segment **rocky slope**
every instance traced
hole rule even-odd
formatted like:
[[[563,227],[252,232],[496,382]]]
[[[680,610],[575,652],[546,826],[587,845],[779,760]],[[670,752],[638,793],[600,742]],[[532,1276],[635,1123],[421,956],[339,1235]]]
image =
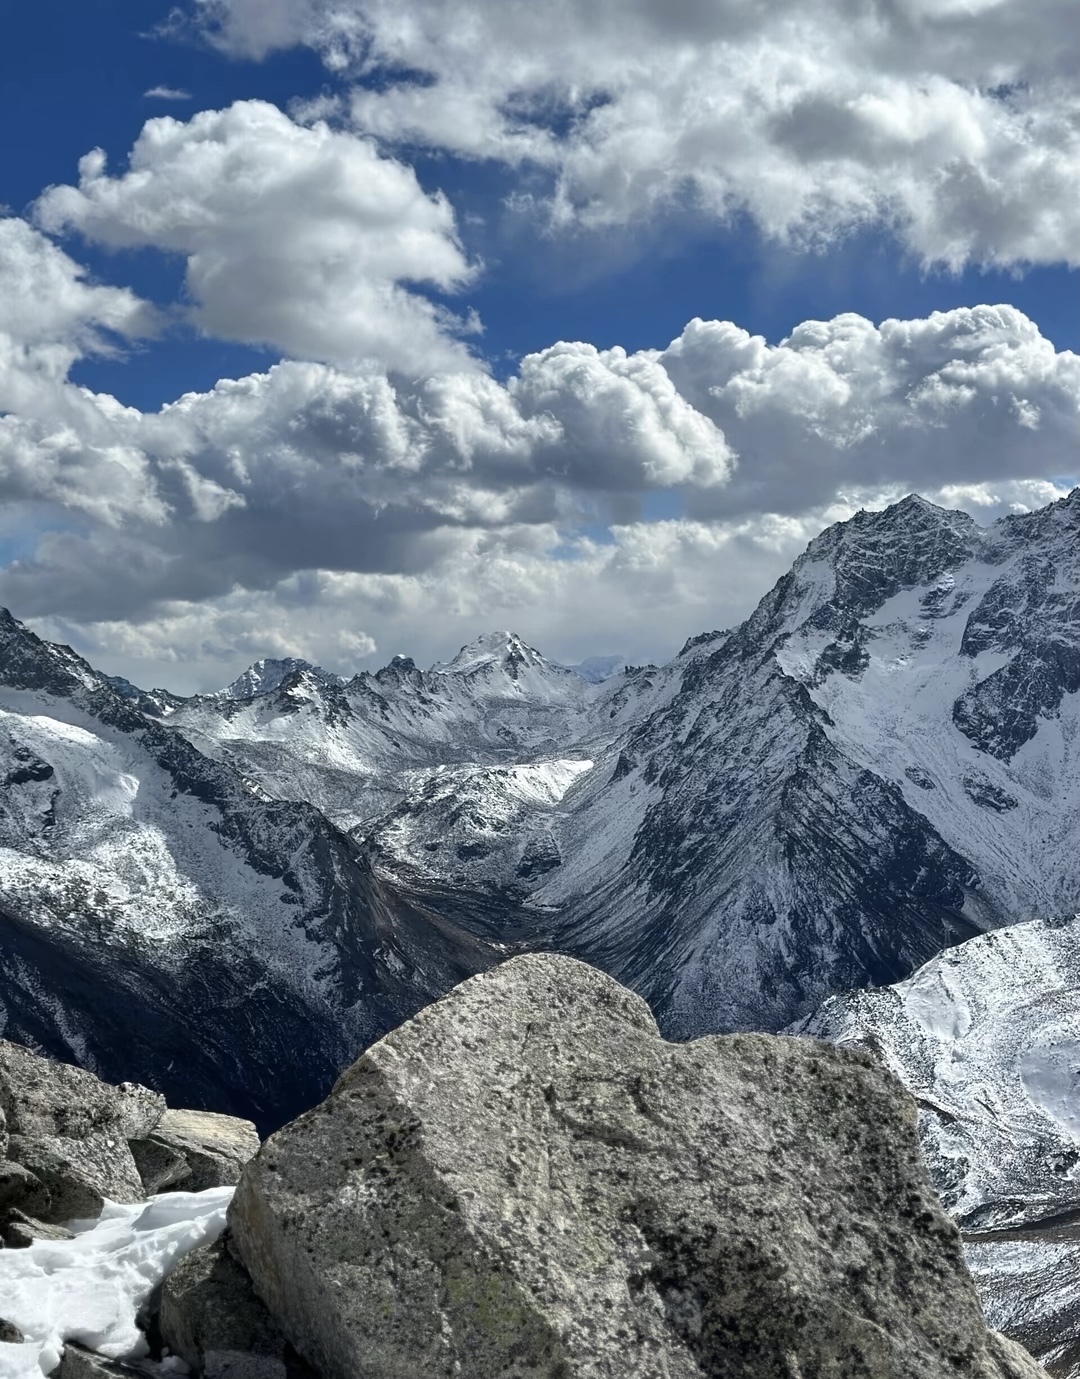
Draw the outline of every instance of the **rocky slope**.
[[[177,1102],[248,1115],[263,1125],[276,1124],[312,1101],[351,1054],[468,973],[487,965],[501,950],[393,892],[376,878],[359,848],[308,802],[274,799],[229,762],[210,760],[169,724],[142,711],[68,649],[44,643],[5,613],[0,616],[0,959],[6,976],[0,1000],[5,1033],[116,1080],[130,1071]]]
[[[977,937],[938,956],[896,986],[836,995],[792,1031],[871,1050],[913,1093],[919,1106],[920,1138],[933,1183],[963,1231],[968,1259],[990,1322],[1020,1340],[1061,1379],[1080,1377],[1080,916],[1050,921],[1036,921]]]
[[[580,787],[557,840],[563,863],[533,891],[531,902],[557,908],[556,943],[610,970],[648,997],[666,1031],[687,1035],[711,1028],[775,1027],[840,987],[895,981],[941,948],[987,927],[1074,909],[1080,896],[1077,690],[1080,686],[1080,490],[1050,509],[983,528],[913,497],[881,513],[863,513],[819,536],[741,628],[699,649],[670,695],[633,725]]]
[[[183,1101],[251,1115],[265,1127],[310,1101],[354,1052],[460,978],[516,948],[553,948],[588,959],[648,997],[666,1034],[783,1026],[838,989],[898,980],[945,946],[1006,923],[1067,911],[1079,903],[1077,730],[1080,491],[1047,509],[986,528],[915,498],[835,526],[819,537],[740,628],[694,638],[672,662],[591,681],[548,660],[510,633],[492,633],[426,672],[405,658],[348,680],[299,662],[261,662],[219,694],[188,699],[105,680],[67,649],[45,645],[8,616],[0,624],[0,915],[0,951],[12,981],[1,995],[10,1032],[113,1075],[131,1072]]]

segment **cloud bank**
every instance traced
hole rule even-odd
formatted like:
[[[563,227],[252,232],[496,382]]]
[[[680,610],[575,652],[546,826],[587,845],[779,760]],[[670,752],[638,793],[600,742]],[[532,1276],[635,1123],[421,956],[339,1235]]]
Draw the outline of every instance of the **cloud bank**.
[[[647,659],[672,653],[681,637],[742,616],[821,524],[913,489],[987,514],[1051,501],[1069,480],[1080,435],[1080,357],[1055,350],[1026,316],[1009,306],[969,308],[877,325],[853,314],[804,324],[776,346],[727,322],[693,320],[666,349],[630,352],[565,341],[528,356],[504,383],[469,361],[413,376],[365,364],[289,360],[146,414],[66,381],[75,357],[155,327],[154,311],[128,291],[92,285],[74,261],[24,221],[0,220],[0,288],[17,302],[0,343],[0,495],[22,519],[23,547],[0,573],[0,602],[141,682],[160,674],[182,688],[216,685],[254,654],[298,654],[346,669],[369,655],[405,650],[433,660],[488,626],[510,624],[565,659],[609,648]],[[127,190],[102,190],[110,217],[133,216]],[[412,646],[396,646],[403,624],[415,630]]]
[[[357,129],[392,143],[420,145],[547,172],[551,182],[541,198],[552,224],[595,226],[626,223],[677,205],[720,218],[748,214],[766,236],[799,244],[825,243],[868,226],[885,227],[925,265],[1077,263],[1080,252],[1080,55],[1073,7],[1065,0],[776,0],[768,5],[727,0],[563,0],[555,10],[518,0],[413,0],[405,11],[396,0],[196,0],[197,21],[218,47],[256,59],[275,49],[304,43],[320,52],[329,70],[355,85],[339,105]]]

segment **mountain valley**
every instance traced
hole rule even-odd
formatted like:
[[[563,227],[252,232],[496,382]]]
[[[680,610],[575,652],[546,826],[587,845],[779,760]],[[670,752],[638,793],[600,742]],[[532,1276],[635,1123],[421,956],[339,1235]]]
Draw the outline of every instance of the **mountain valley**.
[[[944,948],[1000,926],[1071,913],[1080,898],[1077,691],[1080,685],[1079,491],[1049,508],[984,527],[915,497],[827,529],[739,628],[695,638],[666,666],[577,671],[552,663],[511,633],[486,634],[447,663],[422,671],[405,657],[347,680],[305,662],[260,662],[221,693],[184,698],[102,676],[68,649],[43,642],[8,614],[0,624],[0,748],[6,780],[0,819],[0,942],[6,974],[3,1033],[116,1079],[136,1077],[180,1102],[248,1116],[270,1129],[316,1100],[358,1050],[460,980],[516,951],[545,948],[584,958],[647,997],[667,1038],[788,1026],[836,991],[900,981]]]

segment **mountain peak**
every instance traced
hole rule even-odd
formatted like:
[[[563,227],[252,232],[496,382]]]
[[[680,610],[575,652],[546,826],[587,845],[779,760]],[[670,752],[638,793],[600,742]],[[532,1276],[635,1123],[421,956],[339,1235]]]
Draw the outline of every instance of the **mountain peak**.
[[[463,645],[450,662],[433,664],[432,671],[453,674],[469,674],[491,665],[510,667],[521,665],[542,665],[546,663],[543,657],[513,632],[505,630],[497,630],[483,634],[470,643]]]
[[[299,658],[287,657],[279,659],[263,658],[258,660],[226,687],[217,693],[221,698],[244,699],[274,692],[289,675],[308,672],[320,678],[333,678],[321,668]]]

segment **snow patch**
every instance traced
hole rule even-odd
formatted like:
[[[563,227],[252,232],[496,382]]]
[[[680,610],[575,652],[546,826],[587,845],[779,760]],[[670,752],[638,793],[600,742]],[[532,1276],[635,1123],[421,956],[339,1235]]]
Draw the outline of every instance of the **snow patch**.
[[[4,1318],[18,1327],[26,1338],[22,1344],[0,1343],[0,1379],[39,1379],[57,1367],[65,1341],[75,1341],[112,1359],[139,1359],[149,1354],[146,1339],[135,1323],[136,1314],[159,1283],[190,1250],[215,1240],[225,1227],[227,1207],[235,1189],[220,1187],[197,1193],[171,1192],[128,1206],[107,1201],[97,1221],[73,1223],[78,1232],[71,1241],[37,1241],[25,1249],[0,1251],[0,1296]]]

